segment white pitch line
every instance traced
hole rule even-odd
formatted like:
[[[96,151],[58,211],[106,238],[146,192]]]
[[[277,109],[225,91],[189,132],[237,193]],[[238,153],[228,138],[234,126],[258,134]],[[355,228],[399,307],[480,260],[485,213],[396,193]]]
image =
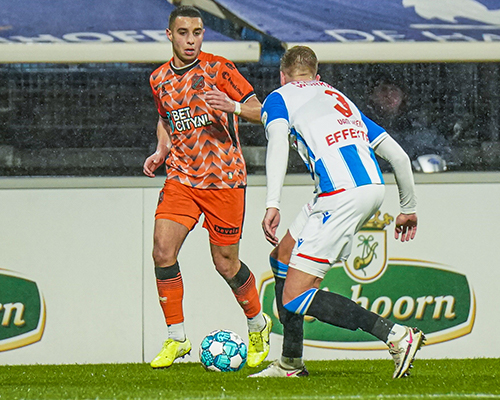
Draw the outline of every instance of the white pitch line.
[[[399,394],[362,395],[343,395],[321,396],[299,396],[287,395],[286,399],[291,400],[308,400],[321,399],[342,400],[375,399],[373,400],[396,399],[432,399],[445,398],[454,399],[452,398],[463,399],[469,398],[474,399],[500,399],[500,394],[476,393],[434,393],[432,394]],[[215,397],[203,397],[203,400],[218,400],[222,399],[229,400],[233,399],[242,400],[246,400],[255,399],[255,397],[235,396],[226,395],[222,392],[221,396]],[[286,397],[280,397],[269,396],[267,400],[280,400]],[[192,398],[186,398],[183,400],[192,400],[199,399],[197,396]]]

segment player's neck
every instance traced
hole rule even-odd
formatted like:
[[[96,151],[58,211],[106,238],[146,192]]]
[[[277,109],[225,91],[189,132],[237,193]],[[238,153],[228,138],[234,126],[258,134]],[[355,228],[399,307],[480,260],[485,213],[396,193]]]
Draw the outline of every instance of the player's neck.
[[[199,59],[197,58],[191,63],[187,64],[181,63],[183,62],[177,63],[175,61],[175,57],[170,63],[171,67],[176,74],[180,74],[181,75],[191,68],[199,62]],[[180,65],[182,66],[177,66]]]
[[[294,75],[296,76],[291,76],[287,81],[286,83],[297,82],[308,82],[317,80],[313,77],[304,75]]]
[[[188,68],[192,66],[199,61],[197,56],[191,63],[186,63],[174,56],[171,62],[172,67],[179,70]]]

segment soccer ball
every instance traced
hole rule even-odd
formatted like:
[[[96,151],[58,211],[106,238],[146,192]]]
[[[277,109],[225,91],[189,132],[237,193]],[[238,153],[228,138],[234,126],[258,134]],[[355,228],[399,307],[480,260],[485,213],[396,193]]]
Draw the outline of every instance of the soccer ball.
[[[199,350],[199,355],[202,365],[208,370],[212,371],[225,372],[238,371],[245,365],[247,357],[247,346],[239,335],[229,330],[215,330],[206,336],[201,343]]]

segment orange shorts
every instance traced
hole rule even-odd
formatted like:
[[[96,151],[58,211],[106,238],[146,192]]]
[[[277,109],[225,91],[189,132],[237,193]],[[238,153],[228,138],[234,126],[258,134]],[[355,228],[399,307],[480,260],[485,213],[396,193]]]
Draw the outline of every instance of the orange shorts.
[[[181,224],[192,230],[199,220],[200,215],[204,213],[204,220],[203,227],[208,230],[211,243],[220,246],[226,246],[238,243],[241,237],[245,210],[245,188],[219,189],[197,189],[172,180],[166,180],[165,184],[160,193],[155,219],[168,219]]]

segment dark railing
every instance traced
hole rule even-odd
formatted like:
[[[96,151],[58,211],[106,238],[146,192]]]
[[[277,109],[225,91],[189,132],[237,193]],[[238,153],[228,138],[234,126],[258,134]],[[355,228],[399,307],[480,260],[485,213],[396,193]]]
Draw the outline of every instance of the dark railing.
[[[154,64],[90,64],[72,65],[50,64],[0,64],[0,174],[4,176],[29,175],[77,175],[81,176],[102,175],[107,176],[120,175],[139,176],[142,172],[142,161],[154,150],[157,113],[154,106],[148,81],[149,74],[158,66]],[[487,171],[500,169],[499,114],[499,63],[423,63],[419,64],[324,64],[319,67],[321,78],[339,89],[354,101],[364,113],[386,128],[403,146],[413,158],[426,153],[440,154],[447,162],[450,170],[470,171],[475,170]],[[240,132],[250,173],[262,173],[266,141],[262,126],[242,122]],[[279,67],[253,64],[237,64],[241,72],[254,86],[260,101],[279,85]],[[381,97],[387,100],[396,93],[401,104],[397,113],[384,113],[384,107],[377,103]],[[297,157],[291,157],[289,171],[300,172],[304,170]]]

